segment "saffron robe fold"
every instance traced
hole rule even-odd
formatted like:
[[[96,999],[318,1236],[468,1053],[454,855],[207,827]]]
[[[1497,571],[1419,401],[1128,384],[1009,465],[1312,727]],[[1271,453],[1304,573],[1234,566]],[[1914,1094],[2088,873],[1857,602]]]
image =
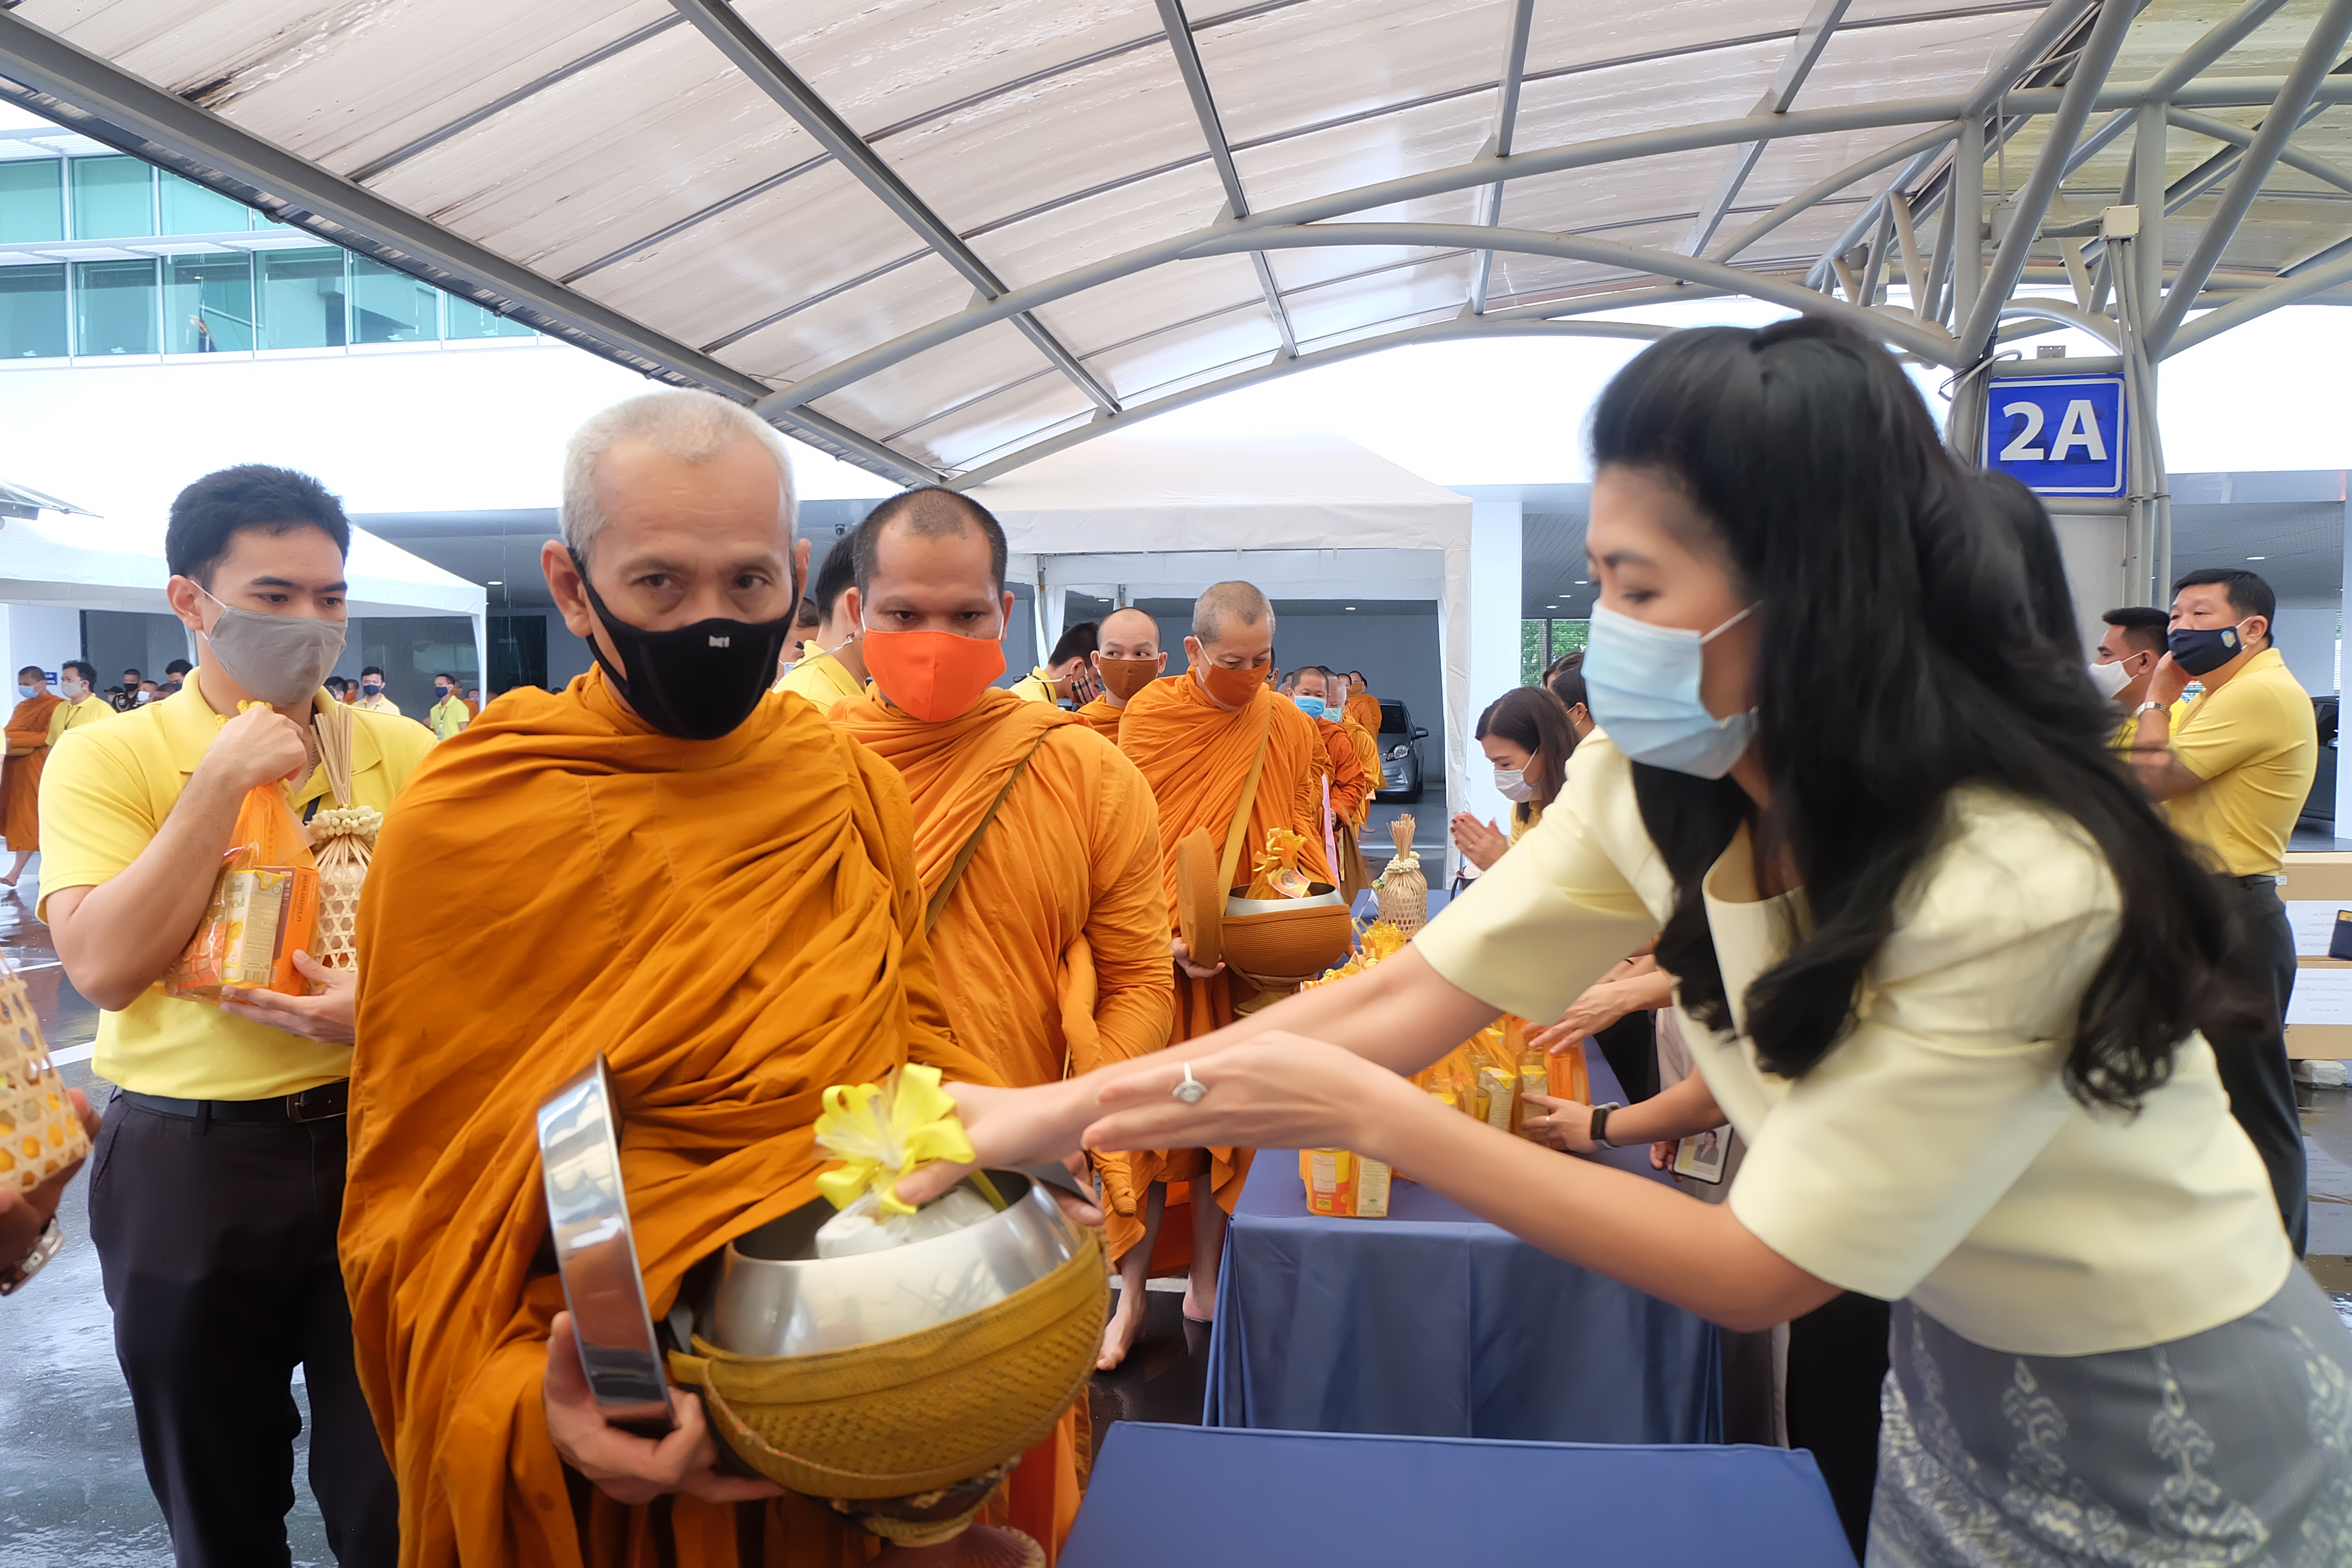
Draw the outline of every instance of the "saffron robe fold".
[[[1140,771],[1158,804],[1165,921],[1171,934],[1177,929],[1175,849],[1185,835],[1202,827],[1221,854],[1263,732],[1267,738],[1265,758],[1248,818],[1239,882],[1273,828],[1297,831],[1308,841],[1298,866],[1312,880],[1332,881],[1323,853],[1322,791],[1318,760],[1325,752],[1313,720],[1270,687],[1259,689],[1246,707],[1228,711],[1211,700],[1190,673],[1155,679],[1129,701],[1120,731],[1120,748]],[[1230,1214],[1246,1177],[1250,1151],[1213,1149],[1134,1156],[1138,1192],[1150,1180],[1206,1182],[1216,1201]],[[1236,1000],[1229,973],[1200,980],[1177,972],[1172,1042],[1196,1038],[1234,1021]],[[1190,1219],[1172,1187],[1152,1267],[1170,1269],[1189,1258]],[[1105,1236],[1114,1258],[1122,1256],[1142,1237],[1143,1219],[1108,1214]]]
[[[1125,706],[1114,705],[1106,696],[1098,696],[1076,710],[1076,716],[1113,744],[1117,745],[1121,721],[1126,710]]]
[[[559,1278],[536,1265],[547,1226],[532,1113],[553,1088],[604,1056],[624,1118],[622,1165],[648,1300],[665,1312],[688,1268],[733,1237],[809,1201],[823,1163],[811,1134],[827,1085],[873,1081],[910,1058],[982,1083],[997,1077],[950,1037],[928,948],[904,782],[796,695],[772,695],[730,736],[695,743],[659,734],[616,703],[598,669],[555,694],[514,690],[428,756],[383,827],[359,911],[360,986],[341,1246],[361,1378],[400,1485],[403,1564],[478,1568],[736,1568],[737,1511],[680,1496],[633,1510],[595,1492],[583,1541],[545,1423],[541,1392],[548,1325],[563,1302]],[[876,1544],[819,1506],[790,1497],[758,1505],[765,1563],[861,1563]]]
[[[16,703],[4,730],[8,754],[0,765],[0,836],[10,851],[31,852],[40,848],[37,807],[38,784],[48,752],[48,727],[53,715],[64,700],[54,693],[45,692]]]
[[[1343,710],[1345,718],[1360,725],[1377,742],[1381,721],[1379,700],[1368,691],[1352,694],[1348,700]]]
[[[1327,859],[1334,873],[1333,881],[1351,904],[1358,894],[1370,886],[1370,877],[1358,847],[1356,828],[1367,813],[1373,782],[1367,777],[1355,738],[1361,733],[1360,727],[1327,719],[1315,719],[1315,723],[1325,751],[1321,772],[1327,793]]]

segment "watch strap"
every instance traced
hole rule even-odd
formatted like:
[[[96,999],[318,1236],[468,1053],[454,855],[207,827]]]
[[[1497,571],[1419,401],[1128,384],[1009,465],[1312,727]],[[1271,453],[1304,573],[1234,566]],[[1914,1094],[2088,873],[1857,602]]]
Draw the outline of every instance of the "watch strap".
[[[1622,1108],[1622,1102],[1612,1102],[1593,1106],[1589,1135],[1598,1148],[1613,1150],[1616,1146],[1609,1141],[1606,1135],[1606,1124],[1611,1112]]]
[[[0,1298],[11,1295],[32,1279],[63,1247],[63,1231],[54,1215],[26,1255],[4,1273],[0,1273]]]

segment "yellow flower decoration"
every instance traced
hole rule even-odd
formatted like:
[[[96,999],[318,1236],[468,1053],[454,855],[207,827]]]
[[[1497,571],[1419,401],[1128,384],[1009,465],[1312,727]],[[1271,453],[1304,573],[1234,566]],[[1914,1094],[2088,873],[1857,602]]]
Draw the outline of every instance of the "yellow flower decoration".
[[[838,1208],[845,1208],[868,1189],[876,1192],[883,1211],[905,1215],[917,1210],[895,1195],[897,1180],[933,1161],[971,1162],[976,1156],[936,1068],[909,1063],[883,1083],[827,1088],[814,1130],[815,1142],[846,1163],[817,1176],[818,1190]]]

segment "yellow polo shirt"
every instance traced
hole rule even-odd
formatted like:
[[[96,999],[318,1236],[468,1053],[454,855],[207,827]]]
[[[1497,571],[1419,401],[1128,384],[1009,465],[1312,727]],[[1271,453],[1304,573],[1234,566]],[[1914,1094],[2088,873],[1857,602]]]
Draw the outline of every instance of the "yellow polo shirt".
[[[52,712],[47,732],[47,743],[53,747],[67,731],[117,716],[117,710],[102,699],[93,694],[77,701],[66,701]]]
[[[1033,668],[1032,672],[1013,683],[1010,688],[1015,696],[1026,700],[1038,701],[1052,705],[1057,701],[1051,683],[1043,668]]]
[[[69,731],[50,755],[41,783],[44,858],[39,917],[57,889],[100,885],[127,868],[152,840],[226,720],[205,704],[193,673],[183,691],[104,722]],[[97,1076],[132,1091],[186,1099],[258,1100],[293,1093],[349,1076],[351,1047],[310,1040],[235,1016],[208,1003],[165,997],[159,980],[121,1012],[101,1011],[92,1069]],[[430,731],[413,722],[355,707],[352,711],[353,802],[385,811],[436,742]],[[299,817],[328,791],[323,766],[299,788],[287,785],[288,800]],[[322,691],[313,700],[321,709],[332,700]]]
[[[2229,680],[2173,714],[2170,748],[2189,771],[2207,782],[2203,786],[2165,803],[2175,831],[2202,848],[2232,876],[2275,874],[2282,868],[2284,848],[2315,777],[2317,742],[2313,700],[2294,678],[2274,647],[2257,653]]]
[[[844,664],[831,652],[817,652],[794,664],[774,686],[776,691],[797,693],[817,705],[820,710],[829,712],[835,702],[860,695],[863,689]]]

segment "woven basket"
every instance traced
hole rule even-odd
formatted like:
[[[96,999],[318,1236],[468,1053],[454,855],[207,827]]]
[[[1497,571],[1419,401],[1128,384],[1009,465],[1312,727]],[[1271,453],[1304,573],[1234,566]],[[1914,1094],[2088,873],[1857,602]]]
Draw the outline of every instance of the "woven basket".
[[[1081,1247],[1055,1271],[1015,1295],[936,1328],[845,1350],[788,1357],[751,1357],[723,1352],[696,1334],[691,1353],[671,1352],[669,1369],[679,1383],[700,1389],[714,1429],[755,1470],[780,1485],[819,1500],[903,1500],[918,1510],[934,1505],[925,1495],[1000,1472],[1045,1437],[1087,1387],[1098,1355],[1109,1290],[1098,1238],[1089,1230]]]
[[[89,1153],[91,1144],[54,1067],[24,983],[4,959],[0,959],[0,1189],[26,1194]]]
[[[1417,856],[1408,853],[1392,859],[1379,880],[1377,893],[1381,919],[1410,938],[1427,922],[1427,884]]]

